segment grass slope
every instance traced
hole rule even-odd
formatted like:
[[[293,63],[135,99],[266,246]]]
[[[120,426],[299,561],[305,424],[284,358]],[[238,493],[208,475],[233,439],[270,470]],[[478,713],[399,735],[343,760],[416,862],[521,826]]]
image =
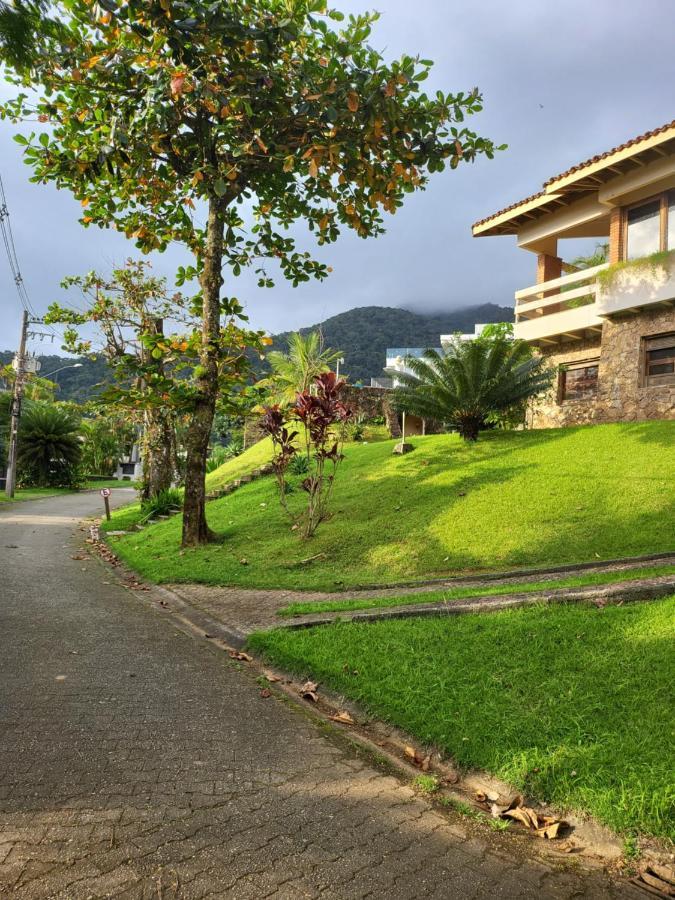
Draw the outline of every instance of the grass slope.
[[[587,811],[617,830],[635,829],[656,835],[675,837],[672,735],[675,722],[672,699],[675,599],[616,607],[539,607],[455,618],[412,619],[362,624],[341,623],[310,629],[263,632],[250,637],[249,645],[286,670],[312,678],[359,702],[368,710],[451,754],[461,766],[483,768],[525,790],[535,801],[552,803],[561,808]]]
[[[238,456],[234,457],[206,476],[206,485],[207,491],[215,490],[235,480],[270,461],[272,454],[272,444],[270,438],[265,438],[250,447]]]
[[[178,554],[180,516],[114,541],[116,552],[148,579],[266,587],[339,589],[343,587],[473,571],[606,559],[675,549],[673,530],[675,486],[675,423],[658,421],[526,432],[486,432],[476,445],[464,444],[456,435],[436,435],[412,439],[415,451],[403,457],[392,456],[393,441],[347,446],[332,501],[333,518],[322,524],[313,540],[301,540],[279,507],[274,478],[262,478],[209,505],[208,520],[223,542]],[[293,510],[299,510],[305,497],[298,486],[288,499]]]

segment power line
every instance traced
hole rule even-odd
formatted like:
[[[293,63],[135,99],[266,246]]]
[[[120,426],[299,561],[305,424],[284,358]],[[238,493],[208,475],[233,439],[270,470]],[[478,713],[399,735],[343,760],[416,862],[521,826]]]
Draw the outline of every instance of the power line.
[[[11,273],[14,280],[22,307],[31,315],[35,316],[35,311],[32,306],[21,272],[12,231],[4,185],[0,175],[0,230]]]

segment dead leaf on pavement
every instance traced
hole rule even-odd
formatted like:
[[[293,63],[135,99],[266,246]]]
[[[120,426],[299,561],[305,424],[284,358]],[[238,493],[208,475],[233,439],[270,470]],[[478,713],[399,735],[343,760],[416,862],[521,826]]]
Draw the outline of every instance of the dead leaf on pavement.
[[[532,808],[522,805],[522,797],[516,796],[506,808],[500,807],[495,803],[492,808],[492,815],[496,818],[508,818],[518,821],[539,837],[550,840],[555,839],[558,835],[559,829],[567,823],[550,816],[540,815]]]
[[[637,877],[633,881],[651,892],[664,897],[675,897],[675,870],[671,867],[664,866],[654,863],[647,863]]]
[[[260,691],[260,697],[264,699],[270,698],[272,696],[272,692],[269,689],[265,688]]]
[[[263,674],[267,681],[271,683],[282,681],[282,677],[268,670],[263,670]]]
[[[351,725],[355,725],[355,722],[351,716],[348,711],[341,711],[335,715],[329,716],[330,720],[338,722]]]
[[[428,771],[430,766],[431,756],[423,754],[418,750],[409,745],[404,747],[404,755],[424,771]]]
[[[241,651],[231,650],[233,651],[229,651],[229,657],[233,659],[242,661],[251,662],[253,657]]]
[[[318,702],[317,683],[308,680],[300,689],[300,694],[302,698],[316,702]]]

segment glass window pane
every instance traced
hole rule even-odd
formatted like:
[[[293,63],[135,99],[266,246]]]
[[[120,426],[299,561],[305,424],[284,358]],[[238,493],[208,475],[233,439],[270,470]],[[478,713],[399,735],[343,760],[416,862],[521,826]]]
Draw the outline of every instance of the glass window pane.
[[[648,370],[648,375],[653,376],[651,375],[670,374],[675,372],[675,365],[672,361],[668,363],[664,363],[649,365]]]
[[[593,365],[569,370],[564,373],[563,392],[563,400],[580,399],[594,395],[597,391],[598,371],[598,365]]]
[[[648,359],[651,361],[655,360],[675,358],[675,344],[671,347],[667,347],[648,351]]]
[[[660,251],[660,200],[656,200],[638,207],[628,210],[627,217],[627,239],[626,258],[630,259],[642,257]]]
[[[667,233],[667,249],[671,250],[675,249],[675,192],[671,192],[668,199]]]

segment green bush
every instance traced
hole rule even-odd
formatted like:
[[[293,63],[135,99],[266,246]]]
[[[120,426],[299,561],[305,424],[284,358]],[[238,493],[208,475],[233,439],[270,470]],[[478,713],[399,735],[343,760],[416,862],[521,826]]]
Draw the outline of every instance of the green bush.
[[[183,502],[183,491],[178,488],[170,488],[160,492],[152,498],[142,503],[141,508],[146,518],[151,518],[162,515],[168,515],[172,512],[180,510]]]

